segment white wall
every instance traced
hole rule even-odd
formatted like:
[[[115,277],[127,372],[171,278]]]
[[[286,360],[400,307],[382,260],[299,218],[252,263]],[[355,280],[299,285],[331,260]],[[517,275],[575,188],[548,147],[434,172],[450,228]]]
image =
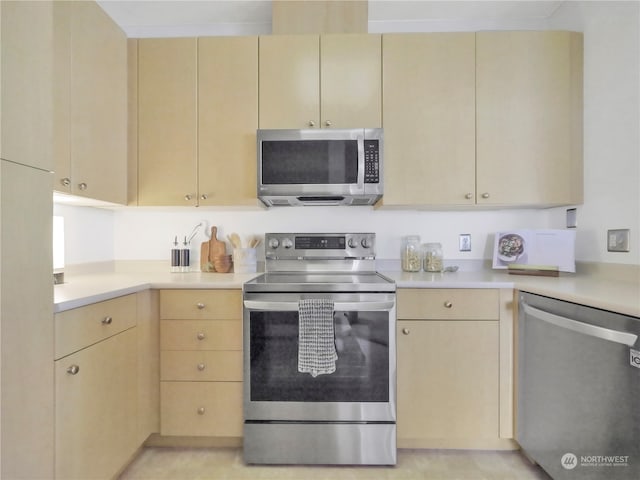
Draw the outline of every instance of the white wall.
[[[638,2],[564,2],[550,20],[515,21],[508,24],[480,22],[472,20],[423,23],[417,22],[377,22],[370,26],[372,32],[407,31],[470,31],[486,29],[568,29],[585,32],[585,204],[578,207],[577,260],[619,263],[640,264],[640,179],[638,69]],[[218,211],[207,209],[120,209],[112,211],[65,207],[69,244],[66,261],[70,264],[116,259],[166,259],[174,236],[185,237],[200,220],[220,227],[222,238],[234,230],[242,235],[264,233],[268,231],[375,231],[378,236],[378,258],[399,258],[400,237],[409,234],[420,234],[423,241],[441,241],[447,259],[479,259],[492,257],[489,242],[495,231],[514,228],[565,228],[565,209],[444,212],[377,211],[367,207],[319,207],[272,209],[268,211]],[[607,228],[631,228],[631,253],[606,253],[605,237]],[[458,252],[459,233],[472,233],[472,252]],[[194,254],[204,237],[201,231],[193,240]]]

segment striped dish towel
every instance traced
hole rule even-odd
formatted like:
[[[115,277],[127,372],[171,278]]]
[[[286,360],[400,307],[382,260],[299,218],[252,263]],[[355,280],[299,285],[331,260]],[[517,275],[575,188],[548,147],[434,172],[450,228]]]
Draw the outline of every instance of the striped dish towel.
[[[335,372],[337,356],[335,345],[334,320],[333,321],[334,305],[332,300],[319,298],[320,299],[301,299],[298,304],[299,318],[298,369],[302,373],[309,373],[313,377],[322,374],[330,374]]]

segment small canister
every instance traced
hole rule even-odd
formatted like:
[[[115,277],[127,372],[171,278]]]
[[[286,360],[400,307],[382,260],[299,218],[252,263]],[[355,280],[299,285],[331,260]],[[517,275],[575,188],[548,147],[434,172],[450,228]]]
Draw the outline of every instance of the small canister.
[[[420,243],[420,237],[417,235],[411,235],[402,238],[401,258],[402,270],[408,272],[416,272],[420,271],[421,262]]]
[[[443,254],[442,247],[440,243],[427,243],[423,245],[423,267],[424,271],[429,272],[443,272]]]

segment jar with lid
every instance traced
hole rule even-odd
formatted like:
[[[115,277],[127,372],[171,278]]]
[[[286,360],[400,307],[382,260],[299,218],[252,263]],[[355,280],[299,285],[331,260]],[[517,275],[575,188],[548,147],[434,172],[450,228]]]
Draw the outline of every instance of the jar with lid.
[[[442,247],[440,243],[427,243],[423,245],[423,267],[424,271],[429,272],[443,272],[443,254]]]
[[[420,237],[417,235],[412,235],[403,237],[402,241],[401,258],[402,270],[408,272],[416,272],[420,271],[421,262],[420,241]]]

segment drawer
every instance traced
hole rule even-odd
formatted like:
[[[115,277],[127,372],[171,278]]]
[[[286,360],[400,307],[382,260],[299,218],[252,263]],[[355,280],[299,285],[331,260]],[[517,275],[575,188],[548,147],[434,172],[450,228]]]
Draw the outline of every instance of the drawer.
[[[54,316],[55,332],[55,360],[63,357],[118,333],[136,325],[137,313],[137,296],[133,294],[58,313]]]
[[[242,407],[242,382],[161,382],[161,435],[242,437],[243,418]]]
[[[456,320],[499,320],[499,290],[495,289],[397,289],[397,319]]]
[[[235,320],[161,320],[160,346],[161,350],[242,350],[242,322],[239,318]]]
[[[161,290],[160,295],[160,319],[240,319],[242,315],[242,293],[240,289],[228,290],[208,290],[191,289],[187,290]]]
[[[161,380],[166,381],[243,381],[243,360],[241,351],[161,351]]]

